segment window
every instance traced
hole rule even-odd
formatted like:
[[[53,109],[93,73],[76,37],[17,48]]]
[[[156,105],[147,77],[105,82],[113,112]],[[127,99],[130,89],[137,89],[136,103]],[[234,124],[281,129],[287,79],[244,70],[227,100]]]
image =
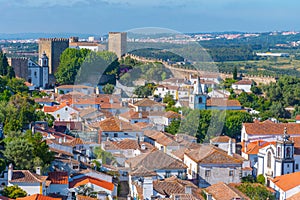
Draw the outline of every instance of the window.
[[[295,167],[296,170],[300,169],[299,168],[299,164],[296,164]]]
[[[124,133],[125,136],[129,135],[127,134],[129,133]]]
[[[34,77],[37,77],[37,72],[35,71],[34,73]]]
[[[202,97],[199,97],[198,101],[200,101],[197,103],[202,103]]]
[[[292,156],[289,154],[291,154],[291,150],[290,147],[287,147],[286,150],[286,157],[289,158]]]
[[[271,152],[268,152],[267,157],[267,167],[270,168],[271,168]]]
[[[114,133],[114,137],[118,137],[118,133]]]
[[[181,178],[183,177],[183,172],[182,171],[178,171],[178,177]]]
[[[288,169],[290,167],[288,163],[287,165]]]
[[[234,176],[234,170],[230,170],[229,172],[229,176]]]
[[[211,175],[211,170],[205,170],[205,177],[210,177]]]
[[[68,108],[66,106],[65,111],[68,111]]]
[[[171,172],[170,171],[166,171],[165,176],[165,178],[167,178],[171,177]]]
[[[279,146],[277,149],[277,154],[279,158],[281,155],[281,148]]]

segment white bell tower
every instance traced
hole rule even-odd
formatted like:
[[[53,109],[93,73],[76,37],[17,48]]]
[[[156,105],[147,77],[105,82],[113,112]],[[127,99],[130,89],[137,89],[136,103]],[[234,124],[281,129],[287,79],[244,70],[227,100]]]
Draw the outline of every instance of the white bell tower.
[[[291,139],[290,141],[290,137],[287,132],[287,128],[285,126],[284,131],[284,133],[281,138],[278,138],[276,142],[275,167],[275,172],[274,176],[278,176],[286,174],[292,173],[295,171],[294,164],[295,166],[294,153],[294,143]]]

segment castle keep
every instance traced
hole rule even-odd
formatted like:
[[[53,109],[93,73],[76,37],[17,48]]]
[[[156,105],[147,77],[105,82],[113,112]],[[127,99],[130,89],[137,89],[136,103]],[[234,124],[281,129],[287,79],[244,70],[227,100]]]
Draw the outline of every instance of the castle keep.
[[[49,74],[54,74],[59,65],[60,60],[60,56],[64,50],[68,48],[69,46],[69,39],[63,38],[40,38],[39,41],[39,57],[42,57],[42,55],[45,51],[45,53],[48,57],[49,61]]]

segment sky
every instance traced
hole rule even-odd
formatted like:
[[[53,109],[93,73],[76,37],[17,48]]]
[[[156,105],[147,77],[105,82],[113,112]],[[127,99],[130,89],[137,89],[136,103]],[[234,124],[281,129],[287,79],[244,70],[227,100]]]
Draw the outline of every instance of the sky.
[[[300,5],[300,1],[296,0],[191,0],[0,0],[0,33],[84,33],[102,35],[110,31],[127,31],[134,28],[151,27],[159,27],[166,28],[185,33],[196,32],[212,32],[233,31],[256,32],[290,30],[300,31],[300,17],[298,10]]]

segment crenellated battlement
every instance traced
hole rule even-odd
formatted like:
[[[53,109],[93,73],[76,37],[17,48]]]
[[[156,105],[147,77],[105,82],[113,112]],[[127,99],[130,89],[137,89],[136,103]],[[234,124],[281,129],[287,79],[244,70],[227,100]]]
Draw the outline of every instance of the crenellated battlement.
[[[53,41],[51,42],[62,41],[67,42],[70,40],[67,38],[39,38],[39,41]]]

